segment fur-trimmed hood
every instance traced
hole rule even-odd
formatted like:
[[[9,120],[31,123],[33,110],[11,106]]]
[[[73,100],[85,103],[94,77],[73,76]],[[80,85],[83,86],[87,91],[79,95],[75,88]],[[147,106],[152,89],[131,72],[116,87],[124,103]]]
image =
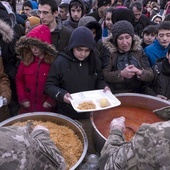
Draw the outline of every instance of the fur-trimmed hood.
[[[52,43],[51,35],[49,27],[48,27],[44,25],[39,25],[30,31],[29,31],[27,35],[20,38],[16,45],[16,51],[19,55],[19,57],[23,62],[25,65],[29,65],[34,59],[33,53],[32,52],[30,46],[35,46],[39,48],[45,53],[44,60],[46,63],[51,64],[55,59],[57,55],[57,52],[55,48],[51,43]]]
[[[8,43],[13,41],[14,37],[14,31],[11,27],[11,26],[7,24],[7,23],[0,19],[0,33],[4,42]]]
[[[104,40],[103,45],[103,46],[107,48],[111,54],[118,51],[118,47],[117,49],[116,45],[113,44],[112,39],[112,35],[110,36]],[[142,49],[141,42],[143,41],[136,35],[134,35],[133,40],[134,43],[133,44],[130,50],[131,51],[137,51]]]
[[[53,45],[49,45],[48,43],[40,41],[40,40],[33,38],[24,36],[22,37],[21,37],[19,41],[16,44],[16,53],[18,54],[18,58],[22,60],[23,61],[25,65],[29,65],[33,60],[33,55],[31,51],[30,45],[35,45],[41,49],[43,49],[44,50],[46,54],[45,53],[44,61],[49,64],[50,64],[54,61],[57,56],[58,53]]]

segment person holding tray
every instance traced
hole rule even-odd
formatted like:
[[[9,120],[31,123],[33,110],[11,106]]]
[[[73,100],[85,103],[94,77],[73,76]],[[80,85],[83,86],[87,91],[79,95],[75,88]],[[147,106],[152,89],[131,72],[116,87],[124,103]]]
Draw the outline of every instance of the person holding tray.
[[[77,113],[70,104],[71,96],[70,94],[73,93],[84,91],[94,90],[99,89],[110,90],[103,78],[101,67],[101,62],[99,58],[95,55],[94,51],[95,47],[95,43],[92,32],[87,28],[83,26],[80,26],[73,31],[69,41],[68,45],[65,49],[65,51],[60,53],[57,58],[51,66],[47,80],[45,90],[48,95],[57,101],[57,108],[56,112],[67,116],[74,119],[88,118],[90,113]]]

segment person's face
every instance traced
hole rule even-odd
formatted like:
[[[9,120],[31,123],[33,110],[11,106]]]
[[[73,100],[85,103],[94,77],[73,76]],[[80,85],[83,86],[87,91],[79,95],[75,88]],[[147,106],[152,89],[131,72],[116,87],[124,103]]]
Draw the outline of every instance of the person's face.
[[[113,26],[111,18],[112,14],[111,12],[107,12],[105,20],[105,23],[108,29],[111,30],[112,26]]]
[[[25,24],[25,34],[27,34],[31,27],[30,21],[26,21]]]
[[[58,14],[58,12],[56,11],[53,13],[52,14],[51,7],[48,5],[40,5],[39,3],[38,10],[38,14],[40,18],[42,24],[47,25],[49,27],[55,23],[56,22],[56,18]]]
[[[30,46],[32,52],[34,56],[39,57],[41,58],[43,53],[43,51],[39,48],[35,46]]]
[[[129,34],[125,33],[120,35],[119,35],[117,39],[117,43],[118,47],[121,52],[128,52],[130,49],[132,45],[132,38]]]
[[[135,18],[135,22],[138,22],[142,14],[142,11],[140,11],[135,7],[133,7],[132,11],[133,11]]]
[[[24,5],[23,10],[27,17],[31,16],[31,14],[30,14],[32,10],[33,9],[27,6],[25,6]]]
[[[62,20],[66,20],[67,18],[67,14],[68,14],[66,10],[63,8],[58,8],[58,15],[61,19]]]
[[[167,48],[170,42],[170,30],[159,30],[157,36],[156,37],[162,47]]]
[[[154,20],[154,23],[160,24],[158,23],[162,22],[162,19],[160,17],[156,17]]]
[[[147,34],[149,33],[144,33],[143,38],[144,43],[148,45],[151,44],[152,44],[155,39],[156,35],[153,33],[151,33]]]
[[[89,48],[85,47],[74,47],[73,49],[73,53],[76,58],[81,61],[82,61],[89,56],[91,50]]]
[[[71,16],[74,21],[78,22],[82,16],[82,11],[81,7],[79,7],[73,6],[71,9]]]
[[[111,6],[109,5],[111,4],[107,4],[107,5],[99,7],[98,9],[98,13],[101,19],[102,18],[104,17],[104,11]]]

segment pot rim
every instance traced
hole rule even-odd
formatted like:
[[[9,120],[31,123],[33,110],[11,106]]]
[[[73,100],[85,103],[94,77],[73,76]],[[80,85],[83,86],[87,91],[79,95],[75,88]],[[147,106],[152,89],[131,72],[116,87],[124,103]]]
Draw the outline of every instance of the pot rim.
[[[81,132],[83,139],[83,151],[81,156],[74,166],[71,167],[70,170],[73,170],[77,168],[82,162],[86,155],[88,147],[88,141],[87,136],[80,122],[76,120],[75,122],[73,119],[72,119],[68,117],[57,113],[51,112],[28,112],[30,113],[26,113],[12,117],[1,122],[0,123],[0,127],[4,126],[13,121],[19,120],[20,118],[31,117],[29,118],[36,116],[46,116],[57,117],[65,120],[71,123]]]
[[[144,94],[134,93],[118,93],[113,95],[116,97],[124,97],[122,96],[128,97],[132,97],[130,96],[135,97],[141,97],[155,100],[159,101],[168,105],[170,105],[170,102],[156,97],[154,96]],[[91,112],[90,115],[90,119],[92,126],[94,129],[98,134],[98,136],[99,134],[101,138],[105,141],[108,139],[104,137],[101,133],[96,126],[94,121],[93,112]]]

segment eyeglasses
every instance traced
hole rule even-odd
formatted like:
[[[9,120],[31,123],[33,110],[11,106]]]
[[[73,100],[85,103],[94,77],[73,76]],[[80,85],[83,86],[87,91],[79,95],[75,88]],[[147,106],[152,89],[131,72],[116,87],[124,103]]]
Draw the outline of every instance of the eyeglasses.
[[[42,15],[40,14],[47,15],[48,15],[48,14],[53,12],[49,11],[51,12],[47,11],[39,11],[38,9],[37,14],[38,15]]]

